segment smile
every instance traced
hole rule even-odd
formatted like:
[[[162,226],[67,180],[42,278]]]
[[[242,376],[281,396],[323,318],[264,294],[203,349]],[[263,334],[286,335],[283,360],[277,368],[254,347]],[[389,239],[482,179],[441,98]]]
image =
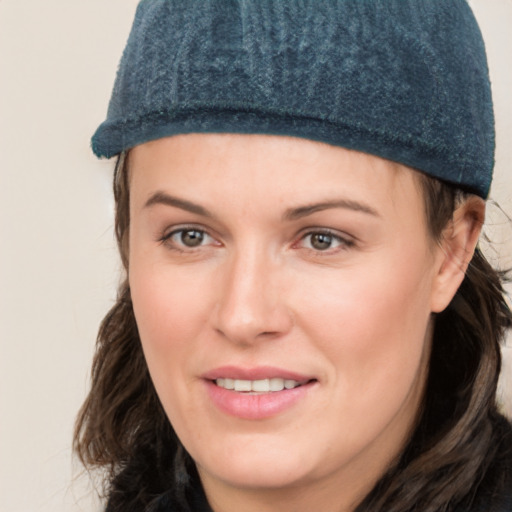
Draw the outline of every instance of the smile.
[[[265,393],[282,391],[285,389],[294,389],[302,384],[296,380],[280,378],[271,378],[256,380],[248,380],[225,378],[219,378],[214,381],[216,385],[227,390],[233,390],[237,392],[254,393]]]

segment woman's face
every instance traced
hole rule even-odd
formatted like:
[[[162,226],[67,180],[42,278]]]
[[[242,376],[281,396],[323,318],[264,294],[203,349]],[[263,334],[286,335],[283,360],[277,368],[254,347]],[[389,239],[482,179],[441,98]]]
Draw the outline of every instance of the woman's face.
[[[421,399],[429,353],[431,311],[436,309],[436,277],[443,251],[428,237],[421,191],[413,171],[380,158],[323,144],[295,138],[255,135],[195,134],[175,136],[141,145],[130,153],[130,224],[129,277],[135,313],[145,355],[158,395],[176,432],[196,463],[207,493],[214,496],[218,489],[271,491],[293,489],[334,489],[356,500],[367,491],[401,449],[415,419]]]

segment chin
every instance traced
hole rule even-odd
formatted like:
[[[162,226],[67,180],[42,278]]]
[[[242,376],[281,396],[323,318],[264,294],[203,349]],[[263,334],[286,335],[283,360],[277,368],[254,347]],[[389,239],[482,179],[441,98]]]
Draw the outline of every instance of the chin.
[[[276,490],[294,487],[307,479],[307,470],[295,458],[277,463],[272,457],[248,457],[248,460],[224,460],[219,468],[218,464],[213,468],[198,465],[198,471],[202,479],[207,478],[223,482],[230,487],[259,490]]]
[[[253,435],[251,439],[244,442],[229,442],[229,448],[222,449],[215,453],[205,452],[205,458],[199,457],[195,458],[199,473],[202,479],[208,478],[223,482],[227,485],[234,487],[250,489],[280,489],[296,485],[310,477],[314,478],[318,468],[323,467],[320,460],[316,465],[314,460],[308,460],[307,453],[311,454],[313,449],[297,450],[297,445],[291,446],[282,440],[256,439],[261,436]]]

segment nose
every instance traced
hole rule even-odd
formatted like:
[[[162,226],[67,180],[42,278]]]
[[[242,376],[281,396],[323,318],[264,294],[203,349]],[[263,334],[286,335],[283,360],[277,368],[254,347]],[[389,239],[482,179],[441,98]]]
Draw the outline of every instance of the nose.
[[[249,345],[264,339],[277,339],[289,332],[293,325],[293,317],[290,310],[287,306],[287,296],[282,273],[278,264],[262,251],[254,250],[241,252],[233,256],[230,261],[226,262],[222,272],[219,299],[214,312],[215,329],[223,336],[232,342],[242,345]]]

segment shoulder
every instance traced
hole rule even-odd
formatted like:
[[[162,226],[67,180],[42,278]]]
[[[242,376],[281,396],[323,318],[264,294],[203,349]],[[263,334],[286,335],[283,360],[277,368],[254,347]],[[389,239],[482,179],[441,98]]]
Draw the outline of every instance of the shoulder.
[[[477,491],[476,496],[474,512],[512,512],[512,425],[510,421],[500,415],[494,421],[495,450],[487,470]]]
[[[212,512],[199,482],[194,482],[193,486],[189,488],[184,500],[180,500],[170,491],[166,492],[157,499],[147,512]]]
[[[484,469],[468,494],[453,508],[453,512],[512,512],[512,423],[501,415],[493,412],[490,418],[490,425],[492,429],[490,446],[482,466]],[[478,457],[483,454],[474,453],[468,456],[467,464],[469,468],[474,462],[473,457]]]

